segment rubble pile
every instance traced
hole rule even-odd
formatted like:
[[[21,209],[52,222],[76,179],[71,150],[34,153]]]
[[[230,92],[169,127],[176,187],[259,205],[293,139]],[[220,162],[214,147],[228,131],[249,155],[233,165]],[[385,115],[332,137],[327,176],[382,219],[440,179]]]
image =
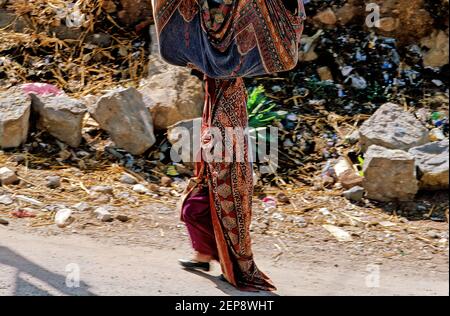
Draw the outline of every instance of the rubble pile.
[[[361,151],[357,145],[359,138],[358,127],[382,105],[389,102],[394,103],[407,110],[402,120],[407,128],[408,121],[422,116],[419,110],[425,111],[427,129],[421,128],[422,137],[440,140],[448,136],[448,13],[441,8],[448,7],[448,1],[360,1],[356,0],[342,1],[307,1],[306,6],[308,17],[299,65],[295,70],[285,74],[246,80],[250,88],[263,85],[268,95],[278,104],[279,108],[289,113],[278,125],[280,129],[280,168],[278,172],[289,183],[302,183],[313,185],[317,182],[313,175],[320,171],[316,166],[325,164],[330,160],[349,153],[354,163],[358,163],[357,159]],[[373,3],[379,5],[382,21],[381,25],[369,27],[366,20],[368,13],[366,5]],[[388,19],[394,20],[392,29],[382,29]],[[430,115],[439,116],[435,126]],[[366,136],[362,133],[362,149],[366,149],[364,144]]]

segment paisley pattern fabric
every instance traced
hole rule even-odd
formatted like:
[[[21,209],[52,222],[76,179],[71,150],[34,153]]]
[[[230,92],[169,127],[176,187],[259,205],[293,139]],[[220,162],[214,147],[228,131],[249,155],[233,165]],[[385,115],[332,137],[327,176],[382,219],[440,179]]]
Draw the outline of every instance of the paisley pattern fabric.
[[[253,188],[253,170],[249,160],[248,139],[244,132],[248,124],[247,107],[247,92],[242,78],[290,70],[297,64],[299,44],[305,17],[302,1],[292,10],[292,2],[287,8],[281,0],[153,0],[155,19],[159,40],[161,56],[168,62],[175,65],[194,68],[205,74],[206,88],[206,99],[202,123],[200,160],[196,168],[196,176],[190,180],[180,205],[182,212],[181,219],[185,221],[195,249],[211,249],[215,243],[217,248],[209,251],[211,256],[219,258],[224,277],[233,285],[244,290],[276,290],[272,281],[258,269],[253,258],[250,235]],[[207,220],[198,214],[206,214],[198,209],[192,209],[191,205],[199,204],[199,197],[206,186],[209,193],[209,205],[212,222],[212,232]],[[226,135],[230,128],[237,131],[231,139]],[[218,141],[223,151],[212,152]],[[212,129],[220,132],[218,138],[213,135]],[[198,238],[205,238],[202,243]],[[216,241],[210,240],[213,235]]]
[[[287,9],[282,0],[154,0],[156,25],[159,36],[161,54],[164,59],[174,65],[194,67],[210,77],[215,78],[227,79],[241,77],[248,77],[290,70],[296,66],[298,59],[298,46],[303,29],[305,15],[303,5],[299,0],[298,12],[294,13]]]
[[[226,80],[221,80],[206,78],[207,98],[204,111],[201,134],[202,160],[196,165],[196,177],[191,179],[180,205],[183,212],[182,220],[187,224],[188,230],[193,229],[189,226],[199,226],[198,223],[190,224],[188,219],[190,212],[194,213],[198,210],[186,210],[186,205],[191,203],[191,198],[195,198],[206,184],[210,193],[210,206],[216,244],[218,249],[205,254],[213,256],[218,252],[223,273],[226,279],[237,288],[250,291],[257,290],[276,290],[271,280],[257,268],[253,258],[250,235],[250,228],[252,212],[253,180],[253,171],[248,155],[248,137],[244,134],[236,133],[236,138],[240,138],[245,148],[237,148],[239,141],[226,136],[227,129],[231,128],[244,131],[248,124],[248,120],[246,108],[247,92],[242,78]],[[211,154],[211,143],[220,141],[223,149],[219,157]],[[217,129],[221,134],[211,138],[210,129]],[[225,162],[224,157],[228,154],[232,155],[230,162]],[[193,242],[198,239],[198,235],[190,234]],[[238,159],[237,154],[242,152],[244,156]],[[197,248],[193,245],[195,250],[208,248]]]

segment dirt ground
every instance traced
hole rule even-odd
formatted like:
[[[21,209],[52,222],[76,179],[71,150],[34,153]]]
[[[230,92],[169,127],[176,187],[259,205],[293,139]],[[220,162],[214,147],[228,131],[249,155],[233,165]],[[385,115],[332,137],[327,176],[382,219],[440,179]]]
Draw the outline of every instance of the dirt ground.
[[[16,232],[16,227],[5,228],[0,227],[0,295],[195,295],[229,295],[234,296],[257,295],[448,295],[448,271],[443,262],[436,260],[415,263],[408,260],[377,260],[375,265],[363,255],[355,256],[349,255],[337,245],[322,247],[317,243],[296,243],[295,254],[275,259],[278,250],[273,246],[274,239],[255,235],[255,250],[259,266],[272,277],[279,290],[275,293],[250,293],[240,292],[218,279],[220,272],[217,263],[211,273],[191,273],[181,270],[177,264],[177,259],[186,255],[189,251],[187,238],[165,238],[170,244],[156,246],[151,244],[141,246],[131,242],[125,246],[116,244],[126,243],[104,237],[95,239],[77,234],[61,234],[57,236],[41,236],[27,232]],[[74,264],[82,280],[79,287],[68,287],[66,281],[70,279]]]
[[[10,205],[0,205],[0,217],[9,221],[9,226],[0,226],[0,295],[24,294],[29,295],[51,294],[98,295],[120,294],[155,295],[206,295],[245,295],[221,283],[215,276],[220,274],[218,265],[211,275],[192,275],[179,269],[176,259],[190,255],[189,239],[176,207],[179,193],[184,189],[185,180],[176,181],[169,187],[146,184],[154,193],[144,195],[134,192],[131,186],[118,181],[123,171],[120,167],[112,165],[98,171],[83,171],[65,167],[49,170],[38,170],[6,161],[6,165],[14,166],[23,180],[20,186],[1,187],[0,194],[11,196],[16,202]],[[279,295],[448,295],[448,225],[443,214],[424,214],[421,219],[415,211],[408,212],[408,207],[415,210],[418,205],[376,205],[367,199],[355,204],[342,197],[339,190],[319,190],[310,187],[292,188],[283,191],[291,202],[278,204],[276,209],[265,211],[260,197],[255,196],[252,230],[255,255],[263,270],[273,277],[279,288]],[[115,215],[125,215],[131,219],[127,222],[114,221],[109,223],[100,222],[88,211],[74,213],[75,222],[65,228],[58,228],[54,223],[52,205],[71,207],[83,201],[94,207],[105,206]],[[61,285],[66,265],[73,262],[79,264],[84,272],[82,280],[86,285],[74,292]],[[324,228],[323,224],[339,227],[350,234],[352,241],[340,242]],[[62,186],[57,189],[49,189],[45,185],[47,175],[58,175],[62,177]],[[95,185],[107,185],[113,188],[113,194],[93,194],[89,188]],[[16,210],[30,210],[38,216],[33,218],[15,218],[11,212]],[[21,194],[44,204],[38,206],[16,199]],[[370,281],[374,271],[380,275],[380,287],[372,287]],[[266,188],[260,195],[277,195],[279,190]],[[444,201],[443,193],[433,193],[432,199]],[[35,282],[40,284],[41,291],[35,288]],[[442,215],[441,220],[428,218]],[[181,284],[174,276],[180,276]]]

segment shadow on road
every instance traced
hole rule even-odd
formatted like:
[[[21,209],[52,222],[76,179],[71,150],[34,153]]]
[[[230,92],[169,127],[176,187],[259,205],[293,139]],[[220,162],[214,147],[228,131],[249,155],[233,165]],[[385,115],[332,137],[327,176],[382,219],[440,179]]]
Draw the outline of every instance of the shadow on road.
[[[89,291],[89,287],[85,282],[80,282],[80,286],[75,288],[71,288],[66,285],[66,276],[51,272],[16,253],[6,247],[0,246],[0,265],[10,266],[16,270],[14,285],[14,296],[50,296],[51,294],[47,291],[31,283],[24,278],[24,273],[38,280],[47,287],[49,286],[57,290],[63,294],[73,296],[92,296],[96,295]]]
[[[209,274],[200,271],[190,270],[184,270],[186,271],[205,278],[209,280],[215,284],[217,288],[223,292],[227,295],[234,296],[279,296],[278,294],[271,292],[264,291],[254,292],[250,292],[240,291],[230,284],[224,281],[222,281],[220,277],[213,276]]]

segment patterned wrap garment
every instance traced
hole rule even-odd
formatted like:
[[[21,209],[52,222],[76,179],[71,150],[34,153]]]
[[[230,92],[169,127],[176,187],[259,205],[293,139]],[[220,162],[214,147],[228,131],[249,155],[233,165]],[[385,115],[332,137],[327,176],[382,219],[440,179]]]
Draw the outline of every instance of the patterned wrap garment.
[[[227,140],[226,129],[245,130],[248,124],[247,109],[247,94],[243,78],[286,71],[295,67],[298,61],[299,46],[305,15],[302,1],[291,0],[288,4],[281,0],[153,0],[154,12],[161,56],[170,64],[193,68],[205,74],[206,88],[206,98],[201,131],[201,149],[199,161],[196,168],[196,175],[189,183],[181,203],[181,209],[190,197],[198,193],[201,188],[208,187],[213,232],[224,277],[233,285],[244,290],[275,290],[276,288],[268,277],[258,269],[254,261],[251,247],[250,230],[252,210],[253,182],[253,173],[248,153],[248,137],[244,134]],[[222,142],[222,158],[230,152],[233,159],[205,159],[217,141]],[[219,137],[211,137],[211,128],[221,131]],[[236,157],[241,152],[243,157]]]

